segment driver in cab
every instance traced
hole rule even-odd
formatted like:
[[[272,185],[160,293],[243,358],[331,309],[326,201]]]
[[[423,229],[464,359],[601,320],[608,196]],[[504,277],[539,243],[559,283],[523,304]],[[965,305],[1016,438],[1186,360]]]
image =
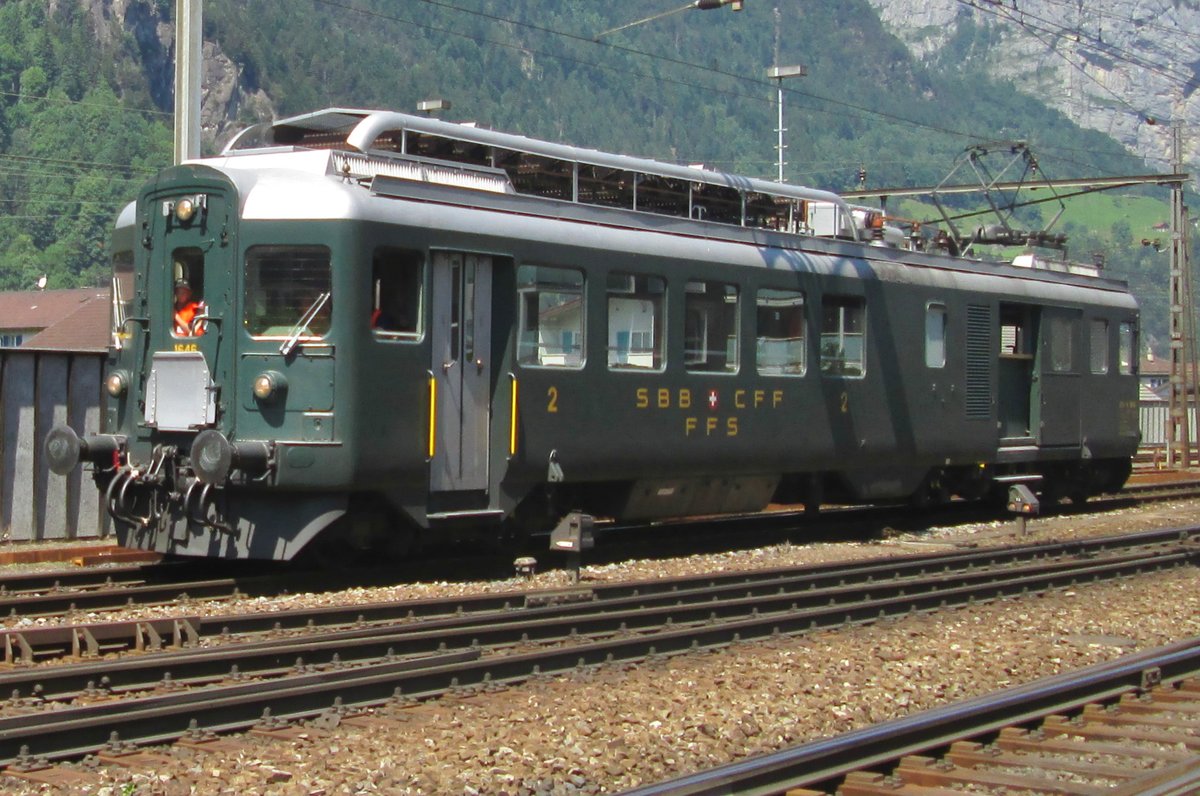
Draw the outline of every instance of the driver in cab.
[[[203,321],[196,322],[196,318],[204,316],[204,303],[193,300],[191,285],[184,279],[179,279],[174,286],[174,334],[179,337],[202,336],[205,331],[205,325]]]

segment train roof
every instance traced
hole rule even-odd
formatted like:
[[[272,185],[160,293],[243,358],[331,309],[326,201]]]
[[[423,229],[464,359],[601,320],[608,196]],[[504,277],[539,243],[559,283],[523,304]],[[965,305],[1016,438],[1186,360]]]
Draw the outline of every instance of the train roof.
[[[244,218],[375,218],[390,221],[399,206],[386,199],[416,199],[426,210],[412,209],[429,224],[429,206],[440,207],[437,223],[479,232],[493,223],[473,213],[493,210],[507,217],[496,221],[495,233],[542,240],[680,255],[697,243],[711,252],[722,245],[751,243],[764,250],[756,260],[770,267],[824,270],[819,260],[865,257],[873,262],[878,276],[912,267],[948,275],[953,272],[1126,292],[1123,282],[1104,278],[1097,267],[1025,258],[1013,263],[982,261],[889,246],[853,225],[856,209],[830,192],[563,145],[408,114],[335,108],[252,127],[239,134],[219,156],[193,162],[220,169],[238,184]],[[829,220],[823,234],[805,226],[815,210]],[[118,236],[134,220],[129,206],[118,221]],[[582,222],[568,230],[547,220]],[[778,253],[771,263],[764,262],[765,250]],[[729,263],[743,259],[726,251]],[[906,279],[923,279],[910,271]]]
[[[363,153],[383,153],[445,161],[486,170],[497,176],[506,173],[516,192],[523,193],[522,181],[535,191],[552,189],[555,175],[551,170],[565,166],[597,167],[639,184],[654,178],[738,191],[777,199],[827,202],[850,210],[846,202],[834,192],[763,180],[695,166],[686,166],[562,144],[481,128],[472,124],[452,123],[427,117],[388,111],[331,108],[245,129],[228,144],[222,154],[229,155],[266,146],[291,146],[309,148],[343,148]]]

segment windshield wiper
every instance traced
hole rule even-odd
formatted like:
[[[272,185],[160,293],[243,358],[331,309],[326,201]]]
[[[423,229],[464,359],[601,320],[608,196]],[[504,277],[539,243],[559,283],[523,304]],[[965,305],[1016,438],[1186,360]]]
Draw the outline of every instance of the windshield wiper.
[[[330,292],[324,292],[318,296],[304,313],[296,324],[289,332],[286,340],[280,345],[279,352],[286,357],[291,353],[310,324],[332,296]]]

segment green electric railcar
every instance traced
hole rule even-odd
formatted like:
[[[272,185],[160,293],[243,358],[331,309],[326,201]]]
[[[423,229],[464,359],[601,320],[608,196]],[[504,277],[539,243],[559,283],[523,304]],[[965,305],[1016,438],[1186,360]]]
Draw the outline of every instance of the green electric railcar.
[[[54,429],[46,452],[58,473],[90,461],[122,543],[179,555],[288,560],[321,533],[338,544],[545,530],[573,511],[624,520],[758,511],[773,502],[933,501],[984,496],[1006,482],[1031,482],[1046,498],[1082,498],[1123,484],[1137,443],[1137,305],[1124,284],[1066,262],[995,263],[912,249],[830,193],[553,144],[404,114],[334,109],[250,129],[220,155],[162,171],[120,216],[114,237],[114,322],[100,434]],[[174,311],[180,281],[192,292],[194,317],[181,324]]]

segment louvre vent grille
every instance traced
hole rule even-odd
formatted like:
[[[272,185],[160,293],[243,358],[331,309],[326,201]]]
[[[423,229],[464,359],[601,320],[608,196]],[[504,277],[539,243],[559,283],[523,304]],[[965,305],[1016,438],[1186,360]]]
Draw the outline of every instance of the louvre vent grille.
[[[991,333],[991,308],[987,305],[971,304],[967,306],[965,415],[967,419],[989,419],[991,415],[992,392],[990,379],[992,354]]]

